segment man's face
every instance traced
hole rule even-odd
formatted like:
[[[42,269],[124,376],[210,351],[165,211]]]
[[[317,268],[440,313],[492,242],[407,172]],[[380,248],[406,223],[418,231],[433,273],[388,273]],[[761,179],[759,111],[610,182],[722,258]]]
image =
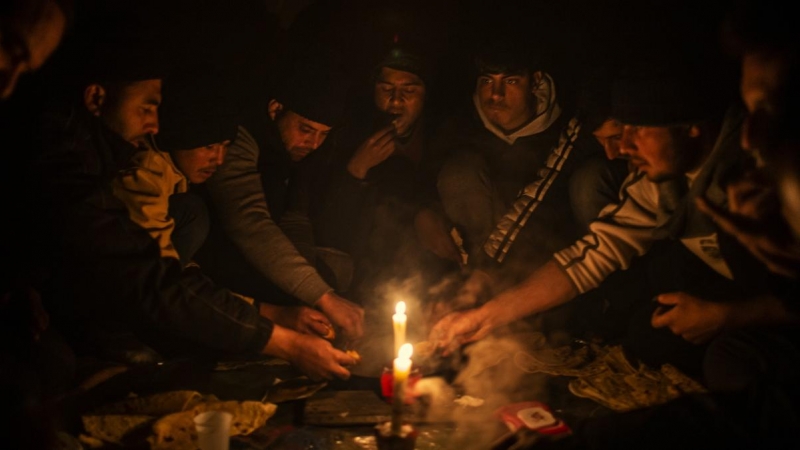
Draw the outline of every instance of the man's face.
[[[526,123],[534,116],[536,105],[536,99],[532,93],[533,87],[531,75],[524,73],[514,73],[508,74],[503,73],[499,74],[483,74],[478,77],[476,89],[481,110],[492,124],[507,132],[512,132]]]
[[[289,155],[290,159],[295,162],[299,162],[322,144],[331,130],[331,127],[317,122],[312,121],[291,111],[287,111],[277,117],[277,126],[284,146]]]
[[[109,100],[101,110],[100,116],[106,125],[136,147],[143,148],[150,148],[150,136],[158,133],[159,124],[158,119],[158,108],[161,103],[161,80],[156,79],[136,82],[125,86],[119,94],[119,98]]]
[[[620,146],[623,130],[623,125],[615,119],[608,119],[599,127],[592,132],[593,135],[603,148],[606,155],[609,160],[613,160],[619,158],[626,158],[626,156],[621,154],[620,150]]]
[[[409,132],[421,115],[424,107],[426,90],[424,83],[420,77],[409,72],[383,67],[376,81],[374,89],[374,98],[375,104],[378,109],[395,117],[394,121],[397,134],[402,136]]]
[[[186,177],[190,183],[199,184],[207,181],[224,161],[230,141],[223,142],[187,150],[180,150],[172,152],[173,159],[177,167]]]
[[[694,159],[689,156],[700,154],[696,137],[696,128],[687,126],[665,127],[642,126],[624,125],[620,146],[620,153],[630,159],[630,164],[644,172],[649,180],[659,182],[684,174],[693,168]]]
[[[782,93],[787,80],[787,63],[782,54],[747,53],[742,59],[741,95],[748,112],[741,134],[741,144],[744,149],[753,153],[759,163],[763,163],[763,159],[776,138],[775,133],[775,125],[783,114]]]
[[[41,67],[57,47],[64,33],[66,24],[66,18],[61,9],[53,2],[47,2],[39,20],[29,26],[22,27],[17,30],[3,30],[0,34],[0,98],[5,99],[11,95],[19,78],[23,73],[36,70]]]

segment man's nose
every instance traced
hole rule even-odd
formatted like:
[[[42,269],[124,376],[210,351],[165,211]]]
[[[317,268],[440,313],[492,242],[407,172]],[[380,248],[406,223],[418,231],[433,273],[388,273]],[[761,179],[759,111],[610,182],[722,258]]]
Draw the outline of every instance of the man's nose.
[[[493,83],[492,86],[492,93],[491,95],[492,99],[497,100],[504,98],[504,95],[505,87],[503,83]]]
[[[314,134],[309,135],[307,139],[307,142],[309,146],[312,150],[316,150],[321,144],[322,140],[320,134],[316,133],[312,133]]]
[[[7,78],[7,81],[5,81],[5,86],[0,86],[2,90],[0,93],[0,99],[5,99],[11,96],[15,88],[17,83],[20,76],[25,72],[26,68],[25,64],[15,64],[11,69]]]
[[[395,89],[392,93],[391,97],[390,98],[390,105],[393,106],[398,106],[403,104],[405,100],[405,99],[400,89]]]
[[[153,135],[158,134],[159,128],[159,122],[157,113],[152,113],[154,114],[149,115],[145,122],[144,126],[144,130],[145,134],[149,134]]]
[[[623,155],[629,155],[636,150],[635,146],[633,142],[633,138],[634,128],[630,126],[626,125],[623,129],[619,144],[619,153]]]
[[[621,148],[619,144],[614,142],[606,142],[603,144],[604,150],[608,160],[613,160],[619,157],[621,152]]]
[[[212,149],[213,151],[210,158],[210,162],[218,166],[223,164],[224,160],[227,150],[227,146],[222,144],[215,144]]]

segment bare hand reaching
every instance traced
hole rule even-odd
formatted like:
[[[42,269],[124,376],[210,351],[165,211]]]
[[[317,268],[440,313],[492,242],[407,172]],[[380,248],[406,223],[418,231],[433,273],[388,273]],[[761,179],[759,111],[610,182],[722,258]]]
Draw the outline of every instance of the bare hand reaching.
[[[708,341],[721,331],[729,322],[732,304],[707,301],[683,292],[676,292],[658,295],[656,299],[661,306],[652,314],[651,325],[656,328],[668,327],[673,333],[680,336],[691,343],[700,344]]]
[[[261,315],[268,318],[278,325],[301,333],[314,335],[322,337],[327,335],[332,326],[330,321],[325,314],[312,308],[304,306],[283,306],[264,304],[260,304],[260,311]]]
[[[490,333],[491,329],[485,322],[482,310],[478,308],[449,314],[440,320],[432,329],[429,336],[428,341],[434,343],[435,347],[440,350],[443,356],[446,356],[453,352],[463,345],[470,342],[476,341],[486,336]]]
[[[329,341],[310,335],[298,333],[280,326],[276,325],[269,342],[262,352],[279,357],[287,360],[310,378],[315,380],[339,378],[347,380],[350,376],[350,372],[345,366],[355,365],[357,361],[351,356],[344,352],[333,347]]]
[[[330,320],[334,324],[341,328],[344,336],[350,344],[363,337],[363,331],[364,309],[358,305],[343,298],[333,292],[329,292],[322,296],[316,305]]]

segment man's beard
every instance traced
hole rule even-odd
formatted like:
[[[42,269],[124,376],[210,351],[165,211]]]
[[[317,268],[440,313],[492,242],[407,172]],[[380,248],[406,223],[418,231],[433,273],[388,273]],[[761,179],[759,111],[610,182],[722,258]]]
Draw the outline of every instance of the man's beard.
[[[308,156],[314,149],[307,147],[292,147],[288,152],[291,160],[295,162],[299,162]]]
[[[146,134],[148,135],[143,135],[132,138],[130,141],[137,149],[142,150],[147,150],[156,149],[152,134]]]

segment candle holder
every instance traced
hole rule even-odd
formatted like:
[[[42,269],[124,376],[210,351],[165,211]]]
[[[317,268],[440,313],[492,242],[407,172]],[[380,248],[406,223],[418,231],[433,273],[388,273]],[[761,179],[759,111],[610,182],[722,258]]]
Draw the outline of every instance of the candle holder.
[[[378,450],[414,450],[418,432],[412,425],[407,423],[402,425],[400,434],[392,434],[391,429],[391,422],[384,422],[375,426],[374,431],[377,447]]]
[[[387,402],[391,404],[393,402],[394,380],[393,369],[389,367],[384,367],[383,371],[380,378],[381,392],[382,395]],[[412,366],[412,368],[407,381],[407,386],[405,395],[404,404],[410,405],[415,402],[416,397],[414,389],[417,382],[423,378],[419,369]]]

